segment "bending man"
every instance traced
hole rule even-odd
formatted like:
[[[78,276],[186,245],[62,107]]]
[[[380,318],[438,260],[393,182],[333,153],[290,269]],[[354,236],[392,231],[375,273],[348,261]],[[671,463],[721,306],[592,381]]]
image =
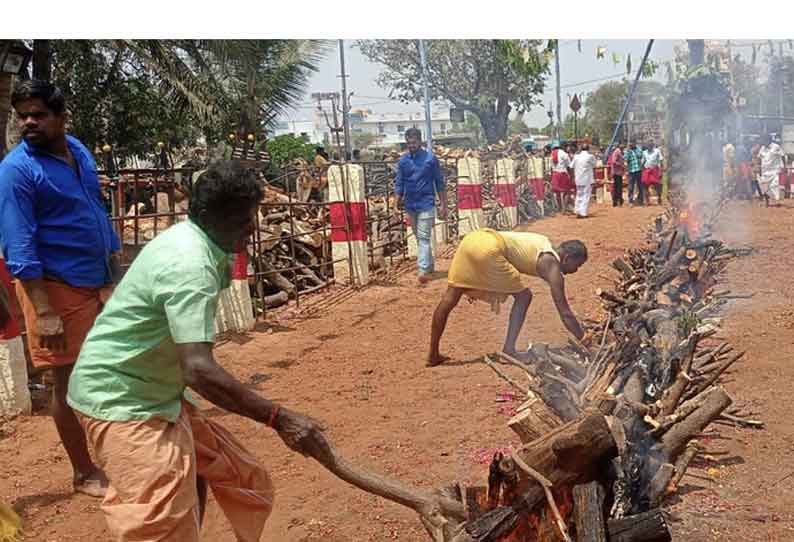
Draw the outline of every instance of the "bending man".
[[[197,542],[208,485],[240,542],[257,542],[272,507],[273,489],[268,474],[230,432],[204,416],[192,403],[184,388],[189,387],[219,407],[274,428],[289,447],[300,452],[325,446],[321,427],[310,418],[277,405],[242,385],[216,362],[213,355],[214,321],[220,291],[230,284],[229,252],[252,233],[262,192],[252,172],[230,162],[221,162],[204,171],[194,187],[190,198],[189,219],[166,230],[145,246],[133,263],[89,333],[69,381],[68,402],[76,412],[110,484],[102,508],[116,542]]]
[[[427,362],[428,366],[435,366],[449,358],[440,355],[439,346],[449,315],[464,294],[469,298],[489,302],[495,310],[510,294],[514,297],[507,334],[503,348],[504,353],[517,355],[516,342],[532,298],[532,291],[521,282],[520,274],[539,277],[548,283],[553,300],[561,319],[567,330],[579,339],[583,338],[583,330],[570,308],[564,291],[564,275],[576,272],[587,260],[587,247],[579,240],[564,241],[559,247],[554,248],[548,238],[539,234],[519,232],[499,232],[488,229],[481,229],[466,235],[457,250],[448,273],[448,288],[433,315],[430,350]]]

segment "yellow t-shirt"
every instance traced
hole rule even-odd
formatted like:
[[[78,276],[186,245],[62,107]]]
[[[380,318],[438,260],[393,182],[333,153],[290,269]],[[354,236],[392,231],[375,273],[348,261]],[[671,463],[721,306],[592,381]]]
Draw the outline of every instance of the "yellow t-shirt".
[[[522,232],[500,232],[489,229],[480,229],[466,235],[461,242],[451,264],[448,274],[448,281],[451,286],[472,290],[477,290],[502,294],[510,294],[519,292],[525,288],[520,279],[521,274],[537,276],[536,269],[537,260],[542,253],[548,252],[558,257],[547,237],[538,234]]]
[[[549,252],[559,259],[549,239],[543,235],[526,232],[494,232],[504,240],[505,244],[505,257],[521,274],[537,276],[536,269],[537,260],[542,253]]]

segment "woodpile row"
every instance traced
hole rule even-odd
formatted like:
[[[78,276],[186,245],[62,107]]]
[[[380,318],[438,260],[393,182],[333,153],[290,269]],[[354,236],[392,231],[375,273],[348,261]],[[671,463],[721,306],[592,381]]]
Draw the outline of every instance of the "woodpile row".
[[[729,299],[742,296],[716,290],[720,275],[729,261],[751,249],[730,248],[710,235],[721,205],[709,208],[679,202],[656,220],[648,234],[647,246],[630,250],[612,263],[618,275],[611,287],[597,290],[606,312],[601,322],[590,322],[585,342],[570,339],[567,345],[532,344],[524,360],[498,353],[486,356],[483,361],[527,399],[508,424],[523,444],[495,454],[487,475],[487,483],[473,488],[457,484],[430,491],[385,478],[349,463],[330,446],[311,454],[336,475],[362,489],[414,509],[435,542],[562,541],[662,542],[672,540],[663,506],[674,493],[695,456],[709,452],[699,440],[712,423],[757,427],[763,425],[738,408],[719,382],[745,354],[719,338],[719,313]]]
[[[296,161],[287,173],[295,182],[272,183],[263,178],[265,196],[259,215],[258,228],[249,245],[249,274],[254,278],[250,281],[259,310],[277,307],[300,294],[311,293],[326,287],[334,280],[328,204],[306,201],[312,182],[309,165]],[[145,243],[174,223],[184,218],[188,208],[189,172],[180,175],[184,184],[164,170],[159,174],[122,175],[120,185],[124,191],[122,210],[113,210],[122,237],[127,265],[135,257]],[[457,161],[470,155],[481,159],[483,184],[482,189],[483,209],[487,226],[496,229],[509,229],[502,206],[494,196],[495,160],[506,157],[513,158],[516,170],[519,223],[541,217],[541,212],[526,180],[526,155],[517,138],[509,141],[480,150],[451,149],[439,146],[434,147],[446,179],[449,214],[447,222],[447,238],[452,241],[458,238]],[[382,162],[363,163],[367,198],[367,233],[370,271],[385,271],[396,261],[406,258],[408,231],[403,213],[397,209],[394,188],[397,152]],[[299,192],[290,194],[284,188],[292,185]],[[545,209],[554,208],[549,200]]]

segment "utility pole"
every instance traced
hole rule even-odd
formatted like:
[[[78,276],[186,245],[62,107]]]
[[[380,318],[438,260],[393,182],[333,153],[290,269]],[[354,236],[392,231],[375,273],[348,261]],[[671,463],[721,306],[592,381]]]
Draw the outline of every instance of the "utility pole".
[[[431,108],[428,81],[428,73],[426,53],[424,42],[421,38],[418,42],[418,46],[420,57],[420,61],[422,69],[422,73],[424,90],[425,125],[427,148],[428,152],[432,152],[432,133]]]
[[[555,127],[555,135],[558,140],[560,139],[560,127],[562,126],[561,107],[561,89],[560,72],[559,49],[559,38],[555,42],[555,65],[556,87],[556,109],[557,123]]]
[[[344,40],[339,40],[339,46],[341,77],[342,94],[341,99],[344,135],[345,157],[352,156],[351,137],[350,135],[349,102],[346,86],[346,79],[344,49]]]

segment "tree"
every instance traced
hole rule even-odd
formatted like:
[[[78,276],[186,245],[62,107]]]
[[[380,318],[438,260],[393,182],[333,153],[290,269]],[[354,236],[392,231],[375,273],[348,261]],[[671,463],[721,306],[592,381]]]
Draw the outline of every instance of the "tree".
[[[507,136],[516,135],[526,135],[530,133],[530,129],[524,120],[522,116],[518,115],[509,121]]]
[[[303,138],[290,134],[285,134],[275,137],[267,142],[267,150],[271,157],[272,162],[277,168],[282,169],[288,165],[290,161],[300,158],[311,162],[315,153],[316,145],[306,142]]]
[[[628,93],[630,84],[627,80],[605,82],[588,96],[585,102],[586,110],[583,121],[590,126],[592,136],[600,141],[608,143],[612,136]],[[634,114],[634,121],[652,121],[658,118],[661,113],[659,99],[663,97],[665,93],[663,85],[654,81],[639,81],[629,111]]]
[[[180,143],[203,131],[209,144],[236,128],[249,134],[272,123],[302,97],[310,76],[327,48],[327,42],[314,40],[46,40],[37,46],[34,41],[34,67],[37,75],[46,74],[51,61],[52,79],[67,92],[75,133],[91,144],[101,141],[137,152],[151,147],[153,141],[164,140]],[[0,100],[0,117],[5,118],[10,109],[9,99]],[[0,79],[0,91],[6,82]]]
[[[427,40],[426,44],[427,68],[431,99],[442,99],[476,116],[489,143],[494,143],[507,136],[509,114],[514,111],[520,115],[540,103],[545,77],[549,72],[547,55],[542,48],[542,40]],[[386,69],[377,77],[377,83],[405,102],[417,102],[423,100],[422,70],[417,42],[400,40],[360,40],[357,45],[368,59],[384,65]]]

